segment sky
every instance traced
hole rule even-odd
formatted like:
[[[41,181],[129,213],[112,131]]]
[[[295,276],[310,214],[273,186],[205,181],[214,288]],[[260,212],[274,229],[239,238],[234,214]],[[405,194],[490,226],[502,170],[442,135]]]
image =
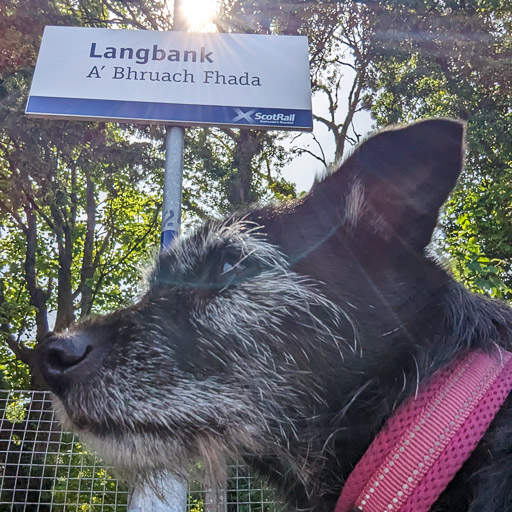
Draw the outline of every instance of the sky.
[[[298,192],[307,191],[311,188],[316,175],[321,175],[324,170],[322,163],[310,155],[304,154],[294,160],[283,169],[283,177],[289,181],[295,183]],[[313,122],[313,133],[321,145],[324,153],[329,164],[333,164],[335,149],[334,138],[325,125],[317,121]],[[366,136],[374,130],[373,126],[374,122],[368,112],[360,112],[355,116],[354,125],[357,132]],[[312,99],[313,113],[324,117],[328,111],[327,97],[323,94],[315,94]],[[294,144],[303,146],[320,156],[319,148],[309,133],[302,133],[299,138],[295,139]],[[340,98],[348,98],[353,76],[347,72],[341,84]],[[340,110],[336,120],[341,121],[346,114],[346,108]],[[346,149],[350,152],[352,146],[348,145]]]

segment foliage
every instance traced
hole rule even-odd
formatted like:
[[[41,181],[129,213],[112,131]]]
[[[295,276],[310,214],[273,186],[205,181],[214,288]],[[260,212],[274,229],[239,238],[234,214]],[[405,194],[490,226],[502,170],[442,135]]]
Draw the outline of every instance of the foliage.
[[[203,485],[196,481],[192,481],[189,490],[189,512],[207,512],[211,510],[218,510],[224,508],[222,504],[226,505],[226,511],[247,512],[277,512],[282,509],[283,505],[277,501],[275,491],[269,488],[265,482],[249,474],[245,466],[234,465],[229,467],[229,473],[225,488],[217,491],[209,491],[204,489]]]
[[[52,510],[71,512],[92,512],[99,510],[114,512],[120,509],[125,510],[128,496],[126,485],[113,477],[110,470],[101,465],[97,458],[91,454],[78,442],[72,439],[70,434],[65,434],[62,445],[69,447],[66,451],[59,454],[55,459],[46,462],[46,467],[51,468],[55,463],[57,470],[55,475],[51,475],[54,483],[51,490]],[[70,473],[70,469],[79,468],[78,472]]]
[[[9,344],[0,346],[0,364],[9,385],[28,387],[29,373],[14,358],[30,362],[19,341],[32,345],[40,341],[53,323],[58,330],[67,327],[78,318],[117,307],[134,295],[137,281],[137,262],[147,257],[157,242],[157,231],[162,160],[161,140],[144,139],[136,127],[27,119],[23,112],[42,27],[48,23],[78,24],[81,19],[70,10],[59,11],[63,4],[49,1],[22,3],[10,1],[0,9],[0,23],[10,30],[1,33],[10,40],[5,43],[10,52],[1,62],[0,75],[3,94],[0,100],[0,216],[2,236],[0,242],[0,330]]]
[[[512,4],[498,0],[479,0],[435,2],[429,0],[382,1],[372,5],[379,15],[373,17],[373,31],[375,39],[371,54],[374,80],[370,85],[366,102],[370,105],[379,124],[410,121],[422,117],[453,116],[468,120],[468,144],[466,169],[446,209],[443,219],[444,235],[439,242],[452,258],[454,273],[473,290],[508,299],[512,299],[512,187],[512,141],[510,137],[512,84],[512,39],[510,35],[512,20]]]
[[[312,92],[327,99],[327,112],[314,112],[314,120],[324,125],[332,136],[335,144],[335,153],[332,157],[326,154],[314,135],[310,134],[295,138],[299,143],[293,150],[293,154],[309,154],[319,161],[326,168],[332,163],[340,160],[347,148],[347,143],[353,146],[361,140],[362,134],[356,132],[354,121],[355,115],[366,107],[363,103],[363,91],[369,79],[369,51],[371,44],[371,25],[369,17],[373,12],[357,2],[347,1],[325,1],[313,2],[305,0],[295,0],[285,3],[263,0],[240,0],[232,3],[227,12],[225,20],[219,24],[221,30],[244,27],[245,31],[277,34],[304,35],[308,36]],[[352,84],[347,98],[339,95],[345,89],[340,86],[347,81]],[[313,144],[313,149],[309,149],[308,138]]]
[[[0,365],[7,385],[26,386],[30,375],[16,359],[27,359],[18,342],[33,344],[40,341],[53,323],[58,330],[89,314],[107,311],[129,301],[137,291],[138,262],[147,258],[156,248],[164,130],[158,127],[28,120],[22,115],[42,28],[46,23],[135,28],[169,29],[172,17],[166,2],[155,0],[140,2],[53,0],[36,0],[22,3],[10,0],[0,6],[0,42],[5,49],[0,56],[0,232],[0,331],[9,344],[0,346]],[[467,169],[444,217],[445,234],[441,242],[453,257],[455,273],[475,289],[508,298],[511,290],[510,185],[512,150],[509,136],[511,83],[511,7],[506,1],[488,0],[434,2],[430,0],[383,0],[368,2],[307,2],[296,0],[284,4],[260,0],[224,0],[216,20],[218,30],[309,35],[313,89],[327,97],[328,115],[316,114],[317,121],[324,124],[336,140],[336,159],[345,152],[345,142],[356,143],[360,137],[353,129],[354,114],[370,105],[378,124],[409,121],[420,117],[450,115],[469,119]],[[282,145],[283,134],[231,129],[194,129],[187,132],[184,207],[184,226],[192,226],[198,219],[222,214],[259,200],[294,197],[294,187],[279,176],[279,169],[293,157]],[[346,72],[355,78],[347,104],[338,95],[340,81]],[[294,153],[310,152],[327,166],[327,157],[299,146]]]

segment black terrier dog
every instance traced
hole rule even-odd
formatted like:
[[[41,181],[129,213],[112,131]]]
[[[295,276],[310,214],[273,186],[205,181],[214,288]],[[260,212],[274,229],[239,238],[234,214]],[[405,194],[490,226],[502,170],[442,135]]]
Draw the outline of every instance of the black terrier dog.
[[[166,471],[183,478],[198,459],[210,481],[222,480],[228,461],[243,461],[276,484],[292,509],[332,512],[349,474],[397,407],[414,397],[439,369],[474,350],[490,353],[511,347],[512,312],[505,305],[465,291],[427,253],[440,208],[457,181],[463,163],[464,125],[454,120],[429,120],[380,132],[362,144],[338,170],[316,184],[306,197],[276,206],[257,207],[221,221],[211,221],[161,254],[148,279],[148,291],[136,304],[105,317],[89,320],[66,333],[49,336],[39,350],[40,369],[53,392],[61,421],[111,462],[138,475]],[[512,511],[512,401],[507,399],[474,451],[429,510],[436,511]]]

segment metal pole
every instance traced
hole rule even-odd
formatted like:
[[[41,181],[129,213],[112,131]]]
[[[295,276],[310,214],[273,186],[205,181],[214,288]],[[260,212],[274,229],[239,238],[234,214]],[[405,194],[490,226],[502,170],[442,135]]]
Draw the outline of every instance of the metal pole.
[[[183,171],[184,136],[185,130],[181,127],[172,126],[167,129],[162,216],[161,248],[166,249],[179,234],[181,213],[182,175]],[[157,476],[156,488],[160,491],[156,494],[149,485],[147,488],[136,487],[133,491],[128,512],[185,512],[187,501],[187,487],[185,483],[172,475],[162,473]]]
[[[184,151],[184,142],[185,130],[181,127],[173,126],[167,128],[166,137],[165,167],[164,180],[161,233],[161,248],[166,249],[179,234],[181,215],[182,182]]]
[[[172,242],[174,238],[178,236],[180,227],[181,215],[182,183],[185,128],[174,126],[169,126],[166,131],[164,188],[163,195],[161,249],[167,248]],[[174,0],[172,31],[188,31],[188,23],[184,15],[183,0]]]
[[[182,178],[183,173],[185,128],[181,127],[169,126],[166,133],[164,183],[162,213],[161,238],[161,249],[166,249],[179,234],[181,217]],[[139,486],[134,489],[131,498],[128,512],[185,512],[187,504],[187,484],[169,473],[161,473],[155,476],[158,493],[154,492],[151,486],[143,488]],[[173,30],[187,30],[188,26],[183,14],[182,0],[175,0],[174,9]]]
[[[181,127],[171,126],[166,131],[164,182],[161,233],[161,250],[166,249],[179,234],[181,214],[182,178],[183,171],[185,130]],[[185,512],[187,503],[187,488],[186,483],[178,479],[173,475],[164,473],[155,476],[158,493],[154,492],[150,485],[145,488],[135,487],[132,494],[128,512]]]
[[[184,151],[184,140],[185,130],[181,127],[172,126],[167,128],[166,137],[166,144],[162,218],[161,249],[167,248],[178,235],[180,230],[182,183]],[[155,493],[151,487],[144,488],[136,487],[133,491],[128,512],[185,512],[187,503],[187,484],[170,474],[162,473],[157,476],[156,486],[159,492]]]
[[[185,130],[181,127],[172,126],[167,129],[166,138],[166,143],[162,219],[161,248],[166,249],[179,234],[181,213],[181,203],[184,145]],[[128,512],[185,512],[187,503],[187,488],[186,483],[167,473],[162,473],[155,477],[157,481],[155,486],[159,492],[155,493],[151,486],[143,487],[135,487],[132,494]]]

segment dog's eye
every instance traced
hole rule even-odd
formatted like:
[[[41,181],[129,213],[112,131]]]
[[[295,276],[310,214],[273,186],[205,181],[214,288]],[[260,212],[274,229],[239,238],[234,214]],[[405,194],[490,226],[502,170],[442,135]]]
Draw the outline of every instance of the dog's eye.
[[[228,262],[224,262],[224,264],[222,270],[222,274],[225,274],[229,272],[235,268],[232,264]]]
[[[248,266],[244,260],[240,255],[228,254],[222,258],[221,263],[221,277],[229,277],[230,279],[243,273],[247,270]]]
[[[214,268],[215,269],[211,275],[211,282],[217,289],[224,289],[242,282],[249,278],[252,273],[250,269],[249,258],[245,257],[237,251],[231,250],[227,250],[221,254]]]
[[[197,292],[207,297],[212,293],[222,292],[245,282],[255,276],[258,272],[259,267],[250,254],[244,254],[234,248],[228,247],[210,254],[206,260],[195,272],[191,279],[197,284]]]

